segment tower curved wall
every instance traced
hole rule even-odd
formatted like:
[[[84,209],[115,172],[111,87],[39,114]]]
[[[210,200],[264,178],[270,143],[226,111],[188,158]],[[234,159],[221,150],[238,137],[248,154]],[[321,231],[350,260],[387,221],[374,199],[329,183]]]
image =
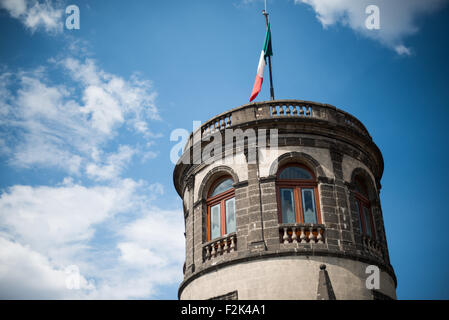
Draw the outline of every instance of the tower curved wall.
[[[174,170],[174,184],[183,201],[186,243],[186,259],[184,267],[184,279],[179,288],[179,299],[237,298],[242,299],[316,299],[322,297],[321,289],[337,299],[358,299],[395,298],[396,278],[390,262],[379,195],[383,170],[383,157],[362,123],[351,115],[331,105],[299,100],[276,100],[245,105],[221,114],[209,120],[191,135],[182,155]],[[279,174],[282,168],[299,165],[309,171],[312,177],[303,189],[315,190],[314,206],[316,221],[306,221],[305,214],[297,213],[297,221],[285,221],[280,195],[282,183]],[[212,238],[210,228],[210,190],[224,175],[233,181],[232,195],[235,200],[235,229],[228,233],[224,230],[220,236]],[[378,268],[380,277],[379,286],[367,288],[367,267],[373,265]],[[255,140],[248,134],[242,145],[226,139],[227,132],[236,132],[244,133],[255,132]],[[298,187],[297,211],[303,210],[302,189]],[[208,152],[211,144],[220,140],[223,148]],[[328,280],[322,289],[323,271]]]

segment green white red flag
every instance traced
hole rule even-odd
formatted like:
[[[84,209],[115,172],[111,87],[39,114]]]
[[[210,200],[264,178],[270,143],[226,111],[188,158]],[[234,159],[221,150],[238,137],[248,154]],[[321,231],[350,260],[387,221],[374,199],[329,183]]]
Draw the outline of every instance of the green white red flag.
[[[271,33],[270,28],[270,24],[268,24],[265,39],[264,46],[261,53],[258,66],[257,73],[253,88],[250,99],[250,102],[254,100],[260,91],[263,82],[263,78],[264,70],[266,63],[266,57],[268,56],[272,56]]]

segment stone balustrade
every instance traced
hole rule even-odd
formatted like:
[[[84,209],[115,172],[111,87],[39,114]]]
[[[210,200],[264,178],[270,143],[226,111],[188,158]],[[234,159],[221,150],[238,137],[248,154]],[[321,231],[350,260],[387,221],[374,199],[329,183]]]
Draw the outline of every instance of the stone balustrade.
[[[204,137],[217,131],[232,127],[243,123],[268,119],[295,118],[314,119],[326,121],[334,124],[349,127],[357,131],[363,135],[371,139],[370,135],[365,127],[358,119],[346,112],[328,104],[323,104],[315,102],[299,100],[276,100],[247,104],[221,114],[207,121],[196,131],[192,133],[186,145],[186,149],[193,146],[193,136],[198,142],[198,136]]]
[[[284,116],[299,117],[313,117],[313,115],[312,106],[308,104],[296,103],[292,104],[279,105],[279,104],[274,105],[270,105],[270,113],[271,117],[280,117]]]
[[[374,255],[379,257],[383,259],[383,253],[381,244],[377,241],[369,237],[363,235],[362,238],[362,242],[364,249]]]
[[[231,252],[236,251],[237,247],[236,248],[237,243],[236,234],[232,233],[226,236],[210,241],[203,246],[204,261],[206,261],[214,258]]]
[[[325,242],[325,229],[324,225],[318,224],[282,224],[279,226],[280,242],[284,244],[293,243],[303,243],[301,244],[310,243],[321,243],[321,244]]]
[[[232,124],[232,113],[225,113],[227,114],[222,114],[210,120],[203,125],[201,127],[201,132],[203,136],[206,136],[210,134],[213,134],[215,131],[224,129],[230,127]]]

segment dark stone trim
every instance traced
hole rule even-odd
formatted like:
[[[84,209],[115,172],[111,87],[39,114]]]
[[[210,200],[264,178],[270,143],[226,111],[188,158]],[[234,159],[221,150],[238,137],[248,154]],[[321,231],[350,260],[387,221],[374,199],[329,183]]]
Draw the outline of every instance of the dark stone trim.
[[[238,291],[236,290],[219,296],[213,297],[207,300],[238,300]]]
[[[282,135],[291,132],[296,133],[299,131],[287,129],[287,127],[293,125],[303,133],[330,138],[337,141],[337,149],[344,154],[354,157],[353,153],[345,144],[354,147],[360,156],[355,156],[355,158],[363,162],[373,173],[376,178],[376,184],[380,190],[380,179],[382,175],[384,167],[383,158],[379,149],[367,131],[363,134],[352,126],[338,122],[334,123],[331,119],[307,118],[288,117],[271,117],[264,119],[252,120],[239,122],[227,128],[233,129],[238,128],[243,129],[251,127],[267,128],[268,129],[277,128],[279,131],[279,136],[282,141]],[[185,164],[179,160],[175,167],[173,178],[176,190],[181,195],[181,186],[182,182],[180,178],[186,176],[186,171],[193,165]],[[294,145],[310,145],[309,138],[303,138],[304,142],[298,140],[299,144]],[[187,154],[192,154],[193,145],[190,145],[189,150],[184,150],[182,158]],[[313,146],[318,147],[316,138]],[[356,122],[363,126],[358,119]],[[283,146],[280,140],[279,147]],[[329,149],[329,146],[324,147]]]
[[[275,182],[276,180],[276,176],[274,175],[270,175],[266,177],[262,177],[259,179],[261,183]]]
[[[314,158],[306,153],[300,152],[288,152],[278,157],[271,165],[269,172],[270,176],[276,176],[279,166],[289,162],[301,162],[305,164],[310,166],[315,172],[315,176],[325,176],[324,171],[321,166],[319,162]]]
[[[238,125],[229,127],[243,129],[247,127],[260,126],[268,120],[269,122],[274,121],[274,125],[280,126],[279,131],[279,138],[278,147],[293,145],[300,146],[310,145],[305,141],[313,140],[315,147],[323,148],[351,157],[360,161],[366,165],[376,178],[376,186],[379,191],[381,187],[380,181],[383,171],[383,159],[379,149],[372,141],[361,143],[356,137],[336,136],[335,128],[326,134],[321,128],[308,128],[305,133],[326,139],[315,138],[294,138],[284,137],[285,134],[298,134],[298,130],[289,130],[283,129],[281,123],[278,122],[278,118],[274,119],[265,119],[265,121],[256,121],[253,123],[242,123]],[[175,186],[179,195],[185,183],[182,179],[177,177],[186,177],[192,174],[196,174],[207,166],[206,164],[186,164],[178,163],[175,168],[173,177]],[[295,119],[284,119],[285,121],[290,122]],[[292,143],[293,139],[296,142]]]
[[[223,268],[237,264],[260,260],[283,257],[306,256],[336,257],[337,258],[348,259],[364,263],[377,265],[382,270],[389,274],[392,278],[397,288],[397,279],[391,265],[382,263],[378,260],[357,254],[344,252],[328,249],[315,249],[313,248],[300,251],[262,251],[255,253],[249,253],[242,257],[221,262],[215,265],[211,265],[191,275],[185,279],[183,281],[180,285],[178,291],[178,299],[180,299],[182,292],[186,286],[194,280],[202,276],[211,272],[217,271]]]
[[[335,184],[335,179],[329,178],[325,176],[319,176],[317,179],[319,183],[330,184]]]
[[[355,188],[355,177],[357,176],[361,176],[364,178],[368,185],[368,189],[370,200],[376,199],[377,197],[377,191],[375,187],[378,184],[375,184],[372,178],[369,174],[364,168],[358,167],[354,169],[353,170],[351,174],[351,183],[353,188],[350,189],[354,190]]]
[[[355,187],[354,183],[345,181],[344,183],[346,187],[347,187],[349,191],[353,191],[355,188]]]
[[[202,205],[205,201],[204,199],[201,199],[197,201],[193,204],[194,209],[198,206]]]
[[[373,300],[394,300],[393,298],[377,290],[372,289],[374,290],[371,291],[372,293]]]
[[[248,186],[248,181],[246,180],[244,181],[238,182],[233,184],[234,189],[236,189]]]
[[[204,193],[207,188],[212,184],[214,176],[215,176],[221,173],[227,174],[232,176],[234,183],[238,183],[239,181],[238,175],[237,175],[231,167],[221,165],[212,169],[206,174],[201,183],[199,187],[198,194],[198,199],[204,198]]]

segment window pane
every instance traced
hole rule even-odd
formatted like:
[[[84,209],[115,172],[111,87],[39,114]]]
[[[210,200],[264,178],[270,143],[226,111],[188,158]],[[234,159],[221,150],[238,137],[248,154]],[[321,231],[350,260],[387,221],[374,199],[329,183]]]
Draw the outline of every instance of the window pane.
[[[293,189],[280,189],[281,202],[282,218],[282,222],[285,223],[295,223],[296,221],[295,209],[294,200],[294,193]]]
[[[302,203],[304,219],[304,223],[312,223],[316,224],[317,223],[317,219],[315,203],[314,194],[314,189],[302,189]]]
[[[360,231],[361,233],[363,232],[362,223],[362,218],[360,214],[359,204],[357,200],[355,200],[355,207],[357,212],[357,216],[358,218]]]
[[[313,178],[309,172],[303,168],[299,167],[288,167],[281,172],[279,178],[282,179],[313,179]]]
[[[233,199],[226,200],[225,204],[226,208],[226,233],[228,234],[236,231],[236,227],[235,208],[235,198],[231,198]]]
[[[230,178],[228,178],[217,185],[211,194],[210,197],[220,194],[228,190],[233,188],[233,180]]]
[[[220,215],[220,204],[218,204],[210,208],[210,213],[211,233],[211,240],[212,240],[221,236],[221,225],[220,220],[221,222]]]
[[[372,237],[372,232],[371,217],[369,209],[367,207],[363,206],[364,217],[365,219],[366,232],[369,237]]]

